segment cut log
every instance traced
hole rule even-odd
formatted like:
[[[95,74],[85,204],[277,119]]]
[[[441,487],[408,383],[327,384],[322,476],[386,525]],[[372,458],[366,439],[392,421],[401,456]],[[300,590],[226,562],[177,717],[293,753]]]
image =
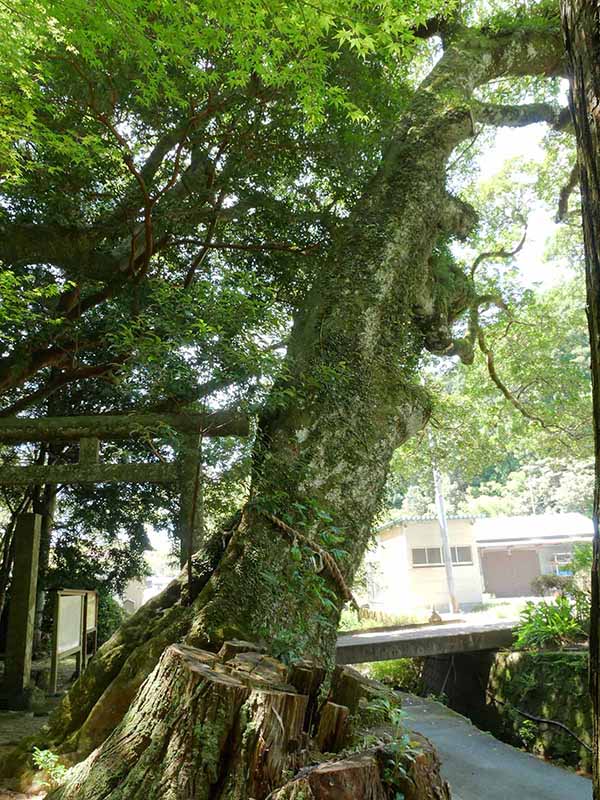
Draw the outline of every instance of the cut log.
[[[316,665],[311,662],[305,660],[294,663],[289,669],[287,680],[296,690],[300,694],[306,695],[308,698],[306,717],[304,724],[304,730],[311,733],[313,729],[313,724],[317,718],[317,710],[319,703],[319,694],[324,680],[326,676],[326,670],[322,667]]]
[[[366,755],[342,761],[326,763],[310,771],[304,776],[287,784],[274,794],[272,800],[386,800],[388,795],[383,785],[379,766],[376,757]]]
[[[345,706],[340,705],[330,702],[326,702],[321,712],[318,729],[316,737],[316,743],[320,751],[324,753],[335,753],[342,749],[348,736],[349,720],[349,709]]]
[[[49,795],[54,800],[101,800],[120,797],[132,799],[158,797],[170,800],[187,796],[208,797],[209,788],[219,781],[221,756],[235,731],[242,707],[251,694],[249,688],[229,675],[216,673],[201,658],[196,658],[191,648],[172,646],[166,650],[120,724],[102,746],[71,771],[63,785]],[[193,795],[194,787],[205,787]]]
[[[235,639],[224,642],[218,653],[218,658],[224,662],[229,660],[240,653],[251,652],[263,653],[264,649],[253,643]]]
[[[239,744],[239,750],[235,757],[230,759],[231,767],[221,793],[210,796],[224,800],[241,800],[246,799],[261,800],[269,795],[282,784],[284,773],[288,771],[295,772],[304,762],[306,755],[302,748],[304,741],[302,729],[305,715],[307,697],[283,692],[270,692],[254,691],[243,709],[248,721]]]
[[[251,687],[280,690],[295,693],[295,688],[287,682],[287,667],[272,657],[255,652],[244,652],[236,655],[225,663],[224,668]]]
[[[451,795],[448,783],[440,775],[440,761],[436,751],[432,744],[425,736],[409,731],[412,749],[417,751],[416,755],[406,756],[400,756],[400,769],[394,769],[396,755],[383,748],[378,751],[382,772],[388,776],[394,775],[393,789],[406,800],[451,800]]]
[[[383,685],[364,676],[355,669],[349,666],[342,666],[335,669],[332,681],[331,698],[335,703],[348,707],[351,714],[355,714],[362,700],[369,702],[391,694]]]
[[[439,759],[430,742],[424,737],[415,734],[410,737],[417,742],[419,751],[416,756],[400,755],[396,770],[389,765],[396,763],[397,755],[385,747],[344,760],[326,763],[301,770],[295,778],[272,795],[271,800],[383,800],[400,797],[404,800],[452,800],[448,784],[441,778]]]
[[[318,699],[320,670],[309,665],[293,668],[253,650],[240,652],[237,645],[221,654],[225,657],[237,650],[226,662],[216,654],[183,645],[168,646],[124,717],[107,740],[84,761],[71,769],[60,787],[49,793],[47,800],[219,800],[383,800],[400,792],[408,800],[450,800],[439,774],[439,762],[426,739],[419,745],[423,754],[404,758],[382,744],[397,735],[397,728],[382,729],[377,736],[382,746],[342,761],[312,766],[317,749],[336,753],[346,742],[349,708],[329,701],[323,705],[314,742],[306,729],[308,705]],[[359,707],[381,687],[345,667],[340,685]],[[299,694],[289,680],[305,687],[307,692]]]

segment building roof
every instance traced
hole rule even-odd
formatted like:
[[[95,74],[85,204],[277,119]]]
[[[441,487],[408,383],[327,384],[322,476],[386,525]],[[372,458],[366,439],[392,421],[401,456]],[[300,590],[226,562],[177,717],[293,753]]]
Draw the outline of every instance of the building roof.
[[[470,520],[474,523],[473,536],[476,542],[482,546],[505,543],[506,545],[535,540],[536,544],[547,542],[586,539],[593,537],[593,521],[581,513],[569,512],[567,513],[551,513],[535,515],[524,515],[489,517],[461,516],[448,516],[448,520]],[[432,515],[416,517],[399,517],[377,528],[376,532],[380,533],[391,528],[413,522],[427,522],[436,521],[437,517]]]
[[[437,521],[437,515],[422,515],[420,516],[407,516],[397,517],[377,527],[375,532],[378,533],[391,528],[413,522],[426,522]],[[474,521],[477,517],[473,515],[446,515],[448,520],[469,520]]]
[[[587,538],[593,536],[593,521],[581,513],[571,512],[569,513],[552,513],[536,515],[505,516],[499,517],[477,518],[474,523],[474,537],[477,542],[483,544],[494,542],[528,540],[532,539],[541,540],[552,540],[575,539],[579,537]]]

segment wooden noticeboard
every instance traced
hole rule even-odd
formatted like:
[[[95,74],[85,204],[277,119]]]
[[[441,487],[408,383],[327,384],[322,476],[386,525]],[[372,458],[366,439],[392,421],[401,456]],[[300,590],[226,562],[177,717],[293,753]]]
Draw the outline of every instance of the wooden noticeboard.
[[[57,693],[58,665],[60,660],[69,656],[76,655],[76,673],[79,674],[86,665],[89,658],[96,651],[97,643],[97,626],[98,604],[97,592],[90,590],[84,590],[63,589],[57,591],[55,597],[51,665],[50,687],[51,693]],[[93,643],[90,648],[90,637]]]

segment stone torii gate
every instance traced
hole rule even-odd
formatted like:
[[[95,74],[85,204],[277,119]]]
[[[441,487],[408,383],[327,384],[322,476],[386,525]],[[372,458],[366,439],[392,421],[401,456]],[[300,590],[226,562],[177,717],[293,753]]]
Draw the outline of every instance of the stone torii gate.
[[[32,418],[0,418],[0,443],[16,445],[29,442],[79,441],[79,460],[77,464],[23,465],[0,465],[0,485],[22,486],[50,484],[95,484],[113,482],[135,483],[178,484],[180,489],[179,532],[181,543],[181,564],[185,564],[200,545],[202,532],[202,486],[198,476],[202,441],[203,437],[248,436],[249,422],[246,415],[227,410],[210,412],[106,414],[86,416]],[[5,707],[26,707],[28,702],[31,668],[40,537],[40,517],[36,514],[21,514],[15,532],[15,552],[4,681],[2,693]],[[99,441],[147,438],[172,431],[177,442],[177,457],[174,461],[157,463],[102,463],[99,458]]]

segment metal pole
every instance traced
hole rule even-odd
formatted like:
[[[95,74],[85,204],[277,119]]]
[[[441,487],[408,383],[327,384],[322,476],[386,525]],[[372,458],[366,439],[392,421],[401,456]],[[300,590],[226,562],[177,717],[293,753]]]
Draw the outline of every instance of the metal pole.
[[[442,486],[441,476],[437,468],[434,455],[432,431],[428,431],[428,438],[431,457],[436,506],[442,544],[442,550],[446,576],[450,610],[454,613],[458,613],[460,609],[456,594],[452,560],[444,498]]]

